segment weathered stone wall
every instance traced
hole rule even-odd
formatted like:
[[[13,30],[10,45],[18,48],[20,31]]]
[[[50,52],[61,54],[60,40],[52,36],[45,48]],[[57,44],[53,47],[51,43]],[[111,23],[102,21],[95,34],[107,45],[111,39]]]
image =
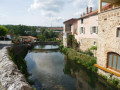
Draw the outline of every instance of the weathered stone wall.
[[[110,52],[115,52],[119,54],[120,56],[120,38],[115,36],[117,35],[117,27],[120,27],[120,8],[115,8],[117,9],[107,11],[99,14],[99,34],[98,43],[97,58],[97,64],[101,66],[106,68],[107,66],[107,53]],[[101,70],[98,70],[99,73],[101,73]]]
[[[97,41],[98,43],[97,38],[83,38],[81,39],[80,40],[81,44],[80,42],[80,50],[87,51],[85,50],[89,50],[92,46],[97,46]],[[96,51],[92,51],[95,57],[96,57],[97,53]],[[96,42],[96,45],[94,45],[94,42]]]
[[[29,84],[27,82],[24,77],[18,69],[16,65],[11,61],[6,48],[2,48],[4,49],[0,50],[0,81],[1,85],[0,90],[33,90]]]

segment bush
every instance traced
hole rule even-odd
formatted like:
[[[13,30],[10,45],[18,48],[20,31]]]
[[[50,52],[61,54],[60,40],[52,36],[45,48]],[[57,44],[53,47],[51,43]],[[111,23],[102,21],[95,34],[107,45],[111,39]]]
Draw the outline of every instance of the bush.
[[[97,68],[93,66],[95,65],[93,64],[96,64],[96,58],[92,56],[82,53],[78,52],[73,49],[69,48],[63,48],[63,46],[60,46],[60,51],[65,54],[67,55],[70,60],[74,60],[79,64],[81,64],[86,67],[86,68],[91,70],[95,72],[97,71]]]
[[[97,46],[93,46],[89,49],[92,50],[97,50]]]

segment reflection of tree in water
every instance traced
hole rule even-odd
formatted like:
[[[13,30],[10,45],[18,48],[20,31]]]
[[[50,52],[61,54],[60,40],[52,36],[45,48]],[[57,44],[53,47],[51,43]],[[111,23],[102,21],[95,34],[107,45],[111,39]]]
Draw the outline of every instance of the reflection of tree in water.
[[[45,48],[45,45],[40,45],[39,44],[40,48]]]
[[[75,77],[76,78],[76,82],[77,86],[76,84],[77,90],[107,90],[108,89],[110,90],[113,89],[111,90],[115,89],[111,87],[113,86],[111,86],[107,83],[106,82],[106,81],[101,78],[95,73],[91,72],[91,71],[86,69],[86,68],[79,64],[78,64],[74,61],[68,60],[66,56],[64,58],[65,62],[64,60],[65,63],[64,70],[63,70],[65,74],[67,74],[71,76],[71,77]]]

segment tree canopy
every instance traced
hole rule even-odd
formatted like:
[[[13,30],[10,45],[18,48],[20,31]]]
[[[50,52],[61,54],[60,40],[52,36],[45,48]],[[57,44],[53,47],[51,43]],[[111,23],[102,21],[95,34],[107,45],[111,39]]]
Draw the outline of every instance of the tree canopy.
[[[2,26],[0,26],[0,36],[4,36],[8,33],[8,29],[6,27]]]

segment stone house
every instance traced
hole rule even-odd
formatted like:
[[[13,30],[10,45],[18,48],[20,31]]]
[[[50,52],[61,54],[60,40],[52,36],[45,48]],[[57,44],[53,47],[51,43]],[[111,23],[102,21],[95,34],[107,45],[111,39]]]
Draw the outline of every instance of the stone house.
[[[90,13],[87,6],[87,10],[85,11],[87,11],[85,15],[81,16],[78,20],[77,34],[75,34],[75,38],[76,38],[79,43],[80,41],[80,49],[84,51],[88,50],[89,49],[93,46],[96,46],[97,45],[98,33],[98,11],[96,10],[97,11],[92,11],[92,7],[90,7]]]
[[[21,36],[20,39],[21,37],[21,42],[24,43],[33,43],[37,41],[37,38],[32,36]]]
[[[100,37],[98,39],[99,43],[98,41],[97,57],[97,64],[95,66],[99,68],[98,71],[98,73],[105,75],[109,76],[108,77],[112,74],[114,74],[114,77],[118,76],[119,78],[120,76],[120,0],[99,0],[99,7],[98,11],[99,9],[98,20],[99,18],[98,25],[99,32],[98,36]],[[113,7],[106,10],[102,10],[102,2],[109,3],[113,5]]]
[[[70,19],[64,22],[63,36],[63,44],[66,48],[67,46],[67,39],[68,35],[76,33],[75,32],[76,29],[77,31],[77,20],[79,19],[75,18],[71,18],[73,19]],[[76,26],[76,27],[75,28],[75,26]]]
[[[74,19],[73,18],[66,21],[64,23],[63,39],[63,45],[66,46],[67,46],[67,36],[70,34],[74,35],[76,40],[77,40],[78,43],[80,43],[80,49],[84,51],[88,50],[89,49],[93,46],[97,46],[98,38],[98,32],[99,34],[98,27],[98,10],[92,11],[92,7],[88,8],[87,6],[86,10],[86,14],[82,15],[80,18]],[[108,4],[104,6],[103,5],[102,9],[105,10],[111,7],[111,4]],[[96,57],[96,52],[94,54]]]

